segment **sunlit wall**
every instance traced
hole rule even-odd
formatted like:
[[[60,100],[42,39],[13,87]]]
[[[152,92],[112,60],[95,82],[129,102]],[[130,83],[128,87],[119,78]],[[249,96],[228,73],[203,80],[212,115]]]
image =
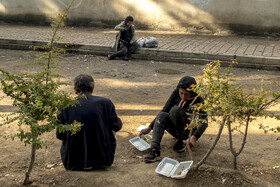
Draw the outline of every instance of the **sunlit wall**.
[[[220,29],[227,25],[238,25],[251,26],[263,28],[274,27],[280,28],[280,1],[278,0],[191,0],[75,0],[69,14],[69,20],[73,22],[82,23],[85,25],[94,26],[98,25],[107,26],[112,25],[123,19],[128,15],[134,16],[137,24],[144,27],[154,29],[183,30],[190,27],[202,28],[204,27],[213,30]],[[26,15],[42,16],[46,17],[54,17],[59,12],[67,7],[71,0],[0,0],[0,14],[2,20],[11,16],[15,18]]]

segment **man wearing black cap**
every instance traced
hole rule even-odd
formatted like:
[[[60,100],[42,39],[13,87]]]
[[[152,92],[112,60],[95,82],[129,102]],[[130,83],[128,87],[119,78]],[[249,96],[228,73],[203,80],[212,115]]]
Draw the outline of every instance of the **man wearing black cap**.
[[[147,163],[158,161],[160,158],[160,143],[165,130],[167,130],[171,135],[177,139],[177,140],[173,148],[173,150],[179,153],[184,151],[186,146],[184,142],[188,137],[190,131],[186,127],[190,122],[189,118],[192,113],[190,104],[192,103],[194,105],[205,101],[194,92],[189,90],[191,87],[196,85],[196,80],[192,77],[186,76],[181,79],[171,95],[167,101],[163,109],[152,122],[149,127],[144,129],[140,132],[139,136],[150,133],[149,132],[153,129],[151,148],[149,154],[144,158]],[[207,112],[203,111],[199,111],[199,118],[204,119],[201,125],[193,129],[193,133],[190,139],[190,148],[194,146],[195,143],[200,137],[208,126],[207,119]]]
[[[115,50],[117,52],[111,55],[108,55],[108,60],[111,60],[117,58],[115,57],[120,57],[124,60],[128,61],[130,59],[130,55],[137,49],[136,37],[135,32],[135,28],[133,24],[134,19],[133,18],[132,16],[127,16],[125,20],[115,27],[114,29],[119,31],[119,32],[116,37],[116,40],[113,47]]]

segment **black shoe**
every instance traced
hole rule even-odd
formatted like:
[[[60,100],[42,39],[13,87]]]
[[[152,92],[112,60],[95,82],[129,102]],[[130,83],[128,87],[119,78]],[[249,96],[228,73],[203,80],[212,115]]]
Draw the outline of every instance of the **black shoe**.
[[[127,56],[125,56],[124,55],[123,60],[128,61],[131,59]]]
[[[185,150],[185,143],[181,140],[177,140],[177,141],[173,147],[173,150],[179,153],[186,151]]]
[[[160,160],[160,151],[158,149],[154,148],[152,148],[149,153],[145,158],[145,162],[148,163],[152,163]]]
[[[115,59],[111,56],[113,55],[108,55],[108,60],[112,60]]]

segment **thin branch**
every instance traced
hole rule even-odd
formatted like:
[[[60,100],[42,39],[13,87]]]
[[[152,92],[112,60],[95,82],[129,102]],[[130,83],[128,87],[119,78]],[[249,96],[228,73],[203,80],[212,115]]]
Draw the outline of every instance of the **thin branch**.
[[[260,107],[261,110],[263,110],[267,107],[272,103],[276,101],[280,98],[280,94],[275,98],[273,99],[269,102],[261,106]]]
[[[224,118],[221,124],[217,135],[215,140],[210,148],[204,156],[200,161],[200,162],[195,165],[194,168],[195,170],[199,168],[205,161],[214,149],[216,145],[219,140],[225,124],[226,120],[226,118]]]
[[[30,166],[29,164],[28,170],[25,175],[24,184],[25,185],[29,184],[30,182],[29,180],[30,174],[33,168],[35,159],[35,154],[36,150],[35,145],[36,144],[32,143],[31,155]]]
[[[227,122],[229,137],[229,141],[231,153],[236,157],[236,155],[237,157],[236,152],[233,147],[232,140],[232,135],[231,126],[231,122],[229,121]]]
[[[47,70],[51,69],[50,68],[50,65],[52,57],[53,50],[52,52],[52,50],[56,35],[59,28],[61,27],[62,23],[64,23],[64,18],[62,18],[64,17],[60,18],[60,20],[53,33],[52,38],[50,44],[50,49],[48,57]],[[68,15],[67,14],[69,10],[69,9],[72,5],[75,0],[72,0],[72,1],[69,5],[64,13],[64,14]],[[48,82],[49,73],[48,72],[46,79],[46,86]]]
[[[242,145],[240,149],[236,154],[237,157],[242,151],[245,145],[247,136],[248,128],[250,120],[250,115],[247,116],[246,125],[245,132]]]

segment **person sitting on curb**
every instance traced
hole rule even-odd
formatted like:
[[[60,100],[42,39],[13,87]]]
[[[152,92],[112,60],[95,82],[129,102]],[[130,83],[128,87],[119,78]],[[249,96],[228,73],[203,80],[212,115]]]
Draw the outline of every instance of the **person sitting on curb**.
[[[163,109],[151,123],[149,127],[141,130],[139,136],[147,134],[153,129],[152,139],[151,144],[151,150],[145,158],[145,162],[149,163],[154,162],[160,160],[160,143],[162,139],[165,130],[167,130],[171,135],[177,139],[176,143],[173,147],[173,150],[179,153],[185,151],[186,147],[184,142],[188,137],[190,132],[186,127],[190,122],[189,118],[192,113],[190,106],[191,103],[196,104],[204,102],[204,100],[195,93],[189,90],[192,86],[196,85],[196,80],[192,77],[186,76],[181,79],[178,84],[176,89],[173,92],[167,101]],[[190,148],[194,146],[196,142],[204,132],[208,126],[207,117],[207,112],[203,111],[199,111],[199,118],[204,120],[198,128],[194,128],[189,142]]]
[[[122,123],[116,113],[114,105],[111,100],[103,97],[93,95],[94,85],[94,79],[89,75],[81,74],[74,79],[74,89],[76,94],[79,95],[78,99],[78,103],[63,110],[57,115],[58,123],[66,125],[71,124],[75,121],[80,122],[82,126],[80,131],[73,135],[72,136],[70,131],[60,132],[57,129],[56,135],[59,140],[62,140],[62,144],[60,152],[63,164],[66,170],[70,170],[74,171],[81,170],[86,170],[102,168],[104,166],[109,166],[113,163],[116,146],[115,132],[119,131],[122,127]]]
[[[113,55],[108,55],[108,60],[111,60],[116,58],[117,57],[124,58],[122,59],[127,61],[130,59],[130,55],[134,52],[135,52],[138,46],[136,40],[135,28],[133,24],[134,19],[133,18],[132,16],[127,16],[125,20],[120,23],[119,25],[115,26],[114,30],[119,30],[119,32],[116,37],[116,40],[113,47],[116,52],[117,53],[111,54]]]

